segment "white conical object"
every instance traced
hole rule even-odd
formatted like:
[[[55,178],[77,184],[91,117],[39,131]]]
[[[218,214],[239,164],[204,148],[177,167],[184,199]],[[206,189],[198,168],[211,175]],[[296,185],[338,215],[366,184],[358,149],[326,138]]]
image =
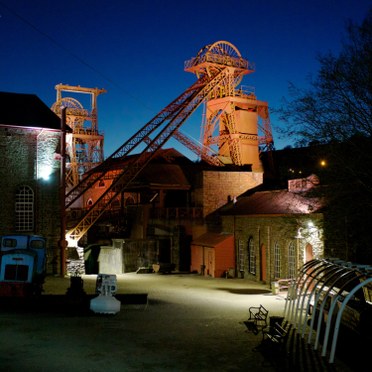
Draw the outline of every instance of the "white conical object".
[[[93,312],[103,314],[115,314],[119,312],[121,307],[121,302],[114,297],[109,295],[110,296],[104,295],[99,295],[91,300],[90,303],[90,308]]]

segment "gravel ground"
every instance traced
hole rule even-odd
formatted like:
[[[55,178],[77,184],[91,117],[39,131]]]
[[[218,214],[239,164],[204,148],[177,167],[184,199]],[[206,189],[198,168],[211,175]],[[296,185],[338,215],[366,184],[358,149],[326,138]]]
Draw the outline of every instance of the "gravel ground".
[[[0,312],[0,371],[56,371],[216,371],[271,371],[278,370],[269,358],[254,349],[261,343],[261,336],[245,332],[245,327],[241,322],[248,318],[248,307],[261,304],[267,308],[270,316],[283,314],[285,302],[284,297],[273,295],[265,286],[242,279],[218,279],[201,277],[197,275],[129,274],[118,275],[118,294],[148,293],[148,304],[122,305],[120,312],[115,315],[101,315],[90,312],[82,313],[64,312],[61,307],[55,311],[18,309],[10,311],[3,308]],[[70,284],[69,279],[49,277],[45,285],[45,296],[54,295],[61,299]],[[96,275],[83,276],[85,293],[94,295]]]

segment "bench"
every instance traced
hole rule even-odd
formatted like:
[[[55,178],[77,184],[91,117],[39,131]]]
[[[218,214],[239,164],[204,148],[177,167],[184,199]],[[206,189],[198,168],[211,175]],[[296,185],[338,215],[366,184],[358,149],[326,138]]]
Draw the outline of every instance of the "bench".
[[[289,327],[286,321],[283,325],[283,320],[273,323],[273,319],[270,319],[271,324],[268,330],[262,330],[262,342],[252,350],[261,352],[265,359],[269,361],[269,363],[273,365],[276,371],[277,370],[283,371],[288,369],[286,369],[288,358],[287,340],[290,336],[291,326],[290,324]]]
[[[278,282],[279,292],[287,292],[290,288],[293,282],[293,279],[280,279],[276,282]]]
[[[268,344],[271,346],[275,347],[278,351],[282,351],[286,344],[287,339],[289,334],[289,329],[282,328],[284,327],[278,323],[275,323],[274,325],[270,327],[268,331],[263,330],[262,332],[263,338],[263,344]]]
[[[248,320],[244,321],[244,323],[249,331],[251,331],[256,335],[265,328],[267,327],[267,323],[268,311],[264,306],[260,305],[259,307],[250,307],[249,310],[249,316]]]

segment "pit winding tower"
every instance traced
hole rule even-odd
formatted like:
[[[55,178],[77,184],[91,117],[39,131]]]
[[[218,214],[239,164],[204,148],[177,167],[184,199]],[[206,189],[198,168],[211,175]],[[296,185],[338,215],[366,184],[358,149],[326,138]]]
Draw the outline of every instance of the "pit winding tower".
[[[103,162],[104,158],[103,149],[104,136],[98,130],[97,107],[97,99],[98,95],[107,92],[103,89],[93,88],[87,88],[79,86],[74,86],[59,84],[55,86],[57,93],[56,101],[51,108],[57,115],[61,117],[63,108],[66,108],[66,124],[72,129],[72,133],[66,133],[66,186],[69,188],[76,186],[80,181],[84,173]],[[62,96],[66,92],[76,94],[86,94],[90,95],[90,109],[84,108],[80,101],[72,97]]]
[[[240,166],[251,165],[253,171],[262,172],[259,156],[260,150],[273,150],[273,140],[267,102],[257,100],[254,89],[250,87],[241,86],[237,89],[244,75],[254,72],[254,65],[243,58],[237,48],[231,43],[224,41],[220,41],[206,46],[199,51],[196,57],[185,62],[185,71],[194,73],[198,76],[205,74],[209,75],[223,63],[231,72],[228,78],[213,89],[211,93],[205,100],[205,110],[203,118],[201,141],[203,145],[202,149],[204,158],[216,145],[219,159],[224,164],[232,164]],[[239,68],[238,70],[231,61],[238,62]]]
[[[81,181],[67,191],[64,207],[68,209],[91,188],[107,176],[115,159],[123,159],[134,154],[135,149],[144,148],[140,152],[115,173],[115,177],[110,185],[90,207],[76,224],[65,234],[69,247],[76,247],[78,242],[105,211],[133,181],[171,137],[175,138],[192,150],[204,161],[214,166],[224,166],[229,163],[240,165],[250,164],[253,171],[260,171],[259,156],[258,116],[264,120],[264,135],[261,143],[271,146],[272,140],[267,104],[257,100],[253,93],[246,94],[236,88],[240,83],[244,75],[253,72],[252,66],[231,43],[220,41],[200,49],[196,57],[185,62],[185,70],[196,74],[198,80],[188,88],[131,137],[109,157],[94,169],[96,171],[86,173]],[[180,133],[179,129],[194,111],[205,101],[207,105],[206,123],[204,125],[203,146],[200,146]],[[71,117],[75,119],[84,115],[82,108],[73,106],[71,110]],[[217,153],[210,146],[215,144],[219,147]],[[219,131],[215,140],[213,133],[216,127]],[[94,132],[97,137],[89,137],[93,140],[99,140],[98,132]],[[73,128],[80,129],[80,125],[76,126],[73,121]],[[103,93],[100,89],[95,94]],[[79,141],[83,140],[79,137],[75,138]],[[63,101],[57,107],[62,107]]]

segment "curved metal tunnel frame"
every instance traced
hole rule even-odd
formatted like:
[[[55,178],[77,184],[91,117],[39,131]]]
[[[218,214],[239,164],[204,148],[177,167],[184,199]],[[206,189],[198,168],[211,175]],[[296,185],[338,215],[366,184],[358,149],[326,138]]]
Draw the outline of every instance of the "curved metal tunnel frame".
[[[308,339],[308,344],[311,344],[314,329],[316,333],[314,344],[314,350],[317,350],[322,329],[322,321],[326,304],[330,302],[325,328],[321,354],[324,358],[327,353],[327,347],[332,336],[329,358],[329,363],[333,363],[335,355],[341,319],[348,302],[354,295],[357,291],[372,282],[372,266],[355,264],[334,258],[328,259],[316,259],[309,261],[303,265],[298,274],[297,279],[293,281],[287,295],[284,311],[284,317],[292,324],[294,329],[304,338],[309,319],[310,309],[313,305],[313,315],[310,319]],[[341,302],[341,305],[337,313],[336,320],[332,323],[332,319],[335,312],[336,304]],[[314,328],[316,322],[315,311],[318,311],[316,328]],[[342,294],[347,290],[347,294],[344,299]],[[350,289],[354,282],[358,283]]]

